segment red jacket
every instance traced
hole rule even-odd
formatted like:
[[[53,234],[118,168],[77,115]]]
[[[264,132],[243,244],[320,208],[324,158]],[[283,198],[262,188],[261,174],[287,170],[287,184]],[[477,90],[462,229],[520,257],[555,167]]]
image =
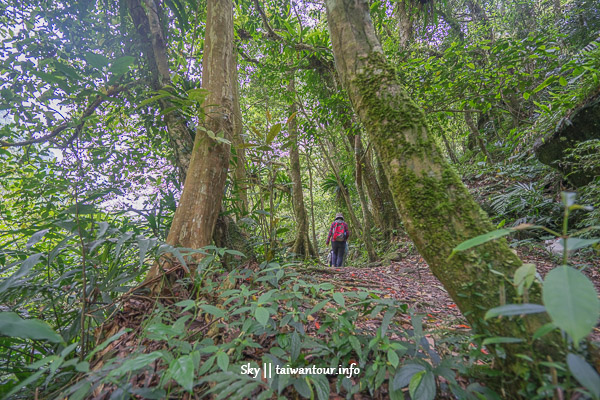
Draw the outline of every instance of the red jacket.
[[[331,240],[335,229],[335,225],[338,223],[338,220],[335,220],[331,225],[326,243],[328,246]],[[343,220],[340,220],[339,222],[341,222],[343,226],[346,233],[346,240],[348,240],[350,233],[348,226]]]

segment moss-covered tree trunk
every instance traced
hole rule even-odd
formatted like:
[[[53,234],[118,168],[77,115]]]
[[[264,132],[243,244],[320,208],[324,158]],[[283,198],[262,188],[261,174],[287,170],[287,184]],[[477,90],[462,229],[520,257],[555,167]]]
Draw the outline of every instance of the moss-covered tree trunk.
[[[501,304],[505,300],[512,303],[515,299],[515,291],[498,273],[511,278],[521,262],[508,246],[505,240],[492,241],[449,258],[454,247],[466,240],[494,229],[488,218],[471,196],[455,172],[444,158],[433,137],[429,134],[424,113],[411,99],[384,56],[369,15],[368,3],[364,0],[326,0],[328,20],[336,67],[353,105],[382,161],[394,199],[408,233],[436,276],[477,332],[487,332],[496,336],[519,337],[529,341],[533,332],[548,321],[546,314],[538,314],[515,320],[482,320],[486,311]],[[517,360],[514,356],[517,352],[527,352],[528,346],[519,344],[508,344],[504,346],[508,355],[504,367],[511,368]],[[539,291],[529,297],[532,302],[539,302]],[[546,352],[554,347],[547,343],[541,343]]]
[[[296,119],[292,117],[288,125],[290,149],[290,171],[292,183],[292,203],[297,224],[295,240],[291,250],[294,253],[304,258],[312,257],[316,258],[316,253],[309,238],[309,227],[308,216],[305,208],[303,191],[298,143],[298,131]],[[288,86],[288,93],[293,95],[295,91],[294,77],[293,74],[290,78]],[[290,116],[294,116],[297,111],[296,99],[292,99],[289,112]]]

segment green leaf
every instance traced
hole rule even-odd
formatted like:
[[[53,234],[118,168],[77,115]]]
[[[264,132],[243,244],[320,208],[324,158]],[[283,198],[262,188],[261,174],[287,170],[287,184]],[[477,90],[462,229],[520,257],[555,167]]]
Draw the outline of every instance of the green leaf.
[[[425,367],[419,364],[409,363],[411,364],[405,364],[401,369],[397,371],[393,379],[393,383],[392,384],[393,390],[398,390],[408,385],[415,374],[421,371],[425,371]]]
[[[600,239],[585,239],[581,238],[569,237],[566,242],[567,242],[567,250],[572,251],[587,247],[600,242]],[[559,240],[560,245],[564,247],[564,238]]]
[[[399,363],[399,358],[395,350],[391,349],[388,349],[387,354],[387,359],[394,368],[397,368]]]
[[[260,305],[264,304],[267,302],[268,302],[272,295],[272,292],[270,291],[265,293],[264,293],[258,298],[257,303]]]
[[[27,275],[32,268],[34,266],[38,263],[42,255],[40,252],[36,254],[32,255],[22,262],[18,271],[9,277],[3,280],[0,286],[0,293],[11,287],[16,281],[23,277]]]
[[[485,315],[485,319],[488,320],[488,319],[500,316],[509,316],[529,314],[545,312],[546,310],[544,306],[536,304],[525,303],[523,304],[509,304],[502,306],[496,307],[487,311]]]
[[[381,329],[381,333],[382,337],[385,336],[385,332],[386,333],[390,323],[396,311],[395,309],[389,309],[384,315],[382,319]]]
[[[451,255],[459,251],[463,251],[487,242],[492,240],[497,239],[512,233],[512,229],[499,229],[473,238],[465,241],[460,244],[453,249]]]
[[[523,98],[526,100],[528,100],[530,97],[530,93],[528,92],[524,92],[523,94]]]
[[[472,63],[468,63],[467,66],[468,67],[471,69],[475,69],[475,65]]]
[[[514,276],[514,284],[517,288],[518,295],[522,295],[524,291],[524,288],[528,288],[532,285],[535,278],[536,268],[534,264],[524,264],[516,270]]]
[[[414,375],[411,379],[409,386],[409,392],[412,399],[417,400],[435,400],[436,390],[435,377],[431,371],[420,371]]]
[[[352,347],[358,356],[360,356],[362,352],[361,346],[359,340],[354,336],[349,336],[348,339]]]
[[[185,355],[181,357],[174,360],[169,367],[169,371],[171,375],[175,380],[179,384],[188,392],[192,392],[194,385],[194,363],[192,357],[189,355]]]
[[[270,314],[268,310],[265,308],[261,307],[257,307],[255,311],[255,317],[260,324],[264,326],[266,326],[267,323],[269,319]]]
[[[135,59],[131,56],[124,56],[119,58],[114,61],[109,69],[109,71],[116,75],[121,75],[128,71],[130,66],[132,65]]]
[[[0,335],[29,339],[40,340],[47,340],[54,343],[59,343],[63,342],[62,337],[57,333],[46,323],[40,320],[34,319],[23,319],[13,312],[0,312]]]
[[[301,342],[299,334],[295,331],[294,331],[291,336],[291,344],[290,353],[291,361],[294,362],[299,357],[301,349]]]
[[[141,267],[144,263],[146,254],[150,244],[150,239],[149,239],[142,238],[138,240],[138,244],[140,252],[139,255],[139,264]]]
[[[337,303],[343,307],[345,307],[345,301],[344,297],[341,293],[337,292],[333,293],[333,298]]]
[[[511,337],[492,337],[484,340],[482,344],[484,346],[491,344],[514,343],[520,343],[524,341],[523,339]]]
[[[93,53],[86,53],[85,55],[85,59],[89,64],[95,68],[100,69],[108,65],[109,61],[110,60],[106,57],[102,55]]]
[[[266,144],[269,145],[275,138],[282,128],[282,124],[281,123],[277,123],[272,126],[269,131],[266,138]]]
[[[328,400],[330,397],[330,387],[329,382],[326,376],[322,375],[311,375],[311,379],[314,385],[318,400]]]
[[[553,330],[557,328],[556,327],[553,323],[547,323],[542,326],[543,327],[538,328],[532,337],[533,341],[544,336]]]
[[[200,309],[201,308],[207,313],[212,315],[216,318],[224,318],[226,315],[225,311],[222,310],[215,306],[206,304],[200,305]]]
[[[554,269],[547,274],[543,284],[543,300],[547,310],[555,325],[567,332],[572,337],[577,347],[581,340],[591,332],[596,324],[600,315],[600,302],[596,291],[591,281],[582,272],[567,266],[562,266]]]
[[[217,364],[223,371],[227,371],[229,364],[229,357],[226,352],[219,352],[217,355]]]
[[[561,86],[565,86],[567,85],[567,81],[562,75],[559,79],[559,83]]]
[[[109,372],[109,376],[121,376],[130,372],[132,372],[148,366],[152,363],[157,359],[162,357],[162,353],[158,350],[148,354],[142,354],[134,358],[127,359],[121,366]]]
[[[306,380],[307,378],[303,377],[299,377],[299,378],[292,379],[293,385],[295,389],[302,397],[306,398],[310,398],[311,396],[311,390],[309,385]]]
[[[567,356],[567,364],[572,375],[576,378],[578,382],[593,394],[594,398],[600,398],[600,377],[594,368],[587,363],[583,358],[578,355],[570,353]]]
[[[29,239],[26,245],[27,250],[28,249],[30,248],[42,239],[45,234],[49,231],[49,229],[45,229],[37,232],[32,235]]]

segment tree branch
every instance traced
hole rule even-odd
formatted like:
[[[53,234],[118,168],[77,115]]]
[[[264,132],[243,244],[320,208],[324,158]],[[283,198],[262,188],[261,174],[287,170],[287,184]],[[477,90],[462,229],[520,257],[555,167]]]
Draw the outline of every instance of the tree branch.
[[[99,106],[108,98],[116,95],[125,90],[129,85],[121,85],[119,86],[114,86],[110,87],[105,95],[98,95],[94,101],[85,109],[80,118],[81,122],[75,126],[76,131],[73,137],[68,140],[71,141],[78,135],[85,123],[84,119],[92,115]],[[0,140],[0,146],[7,147],[20,147],[38,143],[46,142],[52,139],[68,128],[73,121],[68,122],[65,122],[52,130],[50,134],[43,136],[39,138],[31,139],[19,142],[8,142]]]

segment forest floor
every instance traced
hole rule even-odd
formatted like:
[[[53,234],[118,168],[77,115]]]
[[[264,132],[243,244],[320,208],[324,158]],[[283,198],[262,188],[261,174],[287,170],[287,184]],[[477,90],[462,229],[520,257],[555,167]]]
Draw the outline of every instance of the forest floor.
[[[415,251],[411,249],[410,238],[400,238],[400,255],[402,259],[398,261],[391,261],[388,265],[373,267],[356,267],[326,268],[323,273],[314,272],[313,275],[320,280],[333,283],[340,291],[371,290],[380,291],[384,297],[390,297],[406,304],[414,313],[423,315],[423,327],[425,331],[438,336],[440,332],[470,334],[470,326],[437,278],[433,275],[424,259]],[[525,246],[517,248],[517,252],[523,262],[535,264],[538,271],[542,277],[559,264],[557,256],[540,246]],[[598,292],[600,292],[600,259],[591,260],[575,257],[570,258],[575,267],[588,266],[583,270],[593,282]],[[399,317],[406,329],[411,329],[409,313]],[[600,341],[600,328],[595,328],[591,336],[592,341]],[[378,325],[365,320],[363,328],[375,330]]]

